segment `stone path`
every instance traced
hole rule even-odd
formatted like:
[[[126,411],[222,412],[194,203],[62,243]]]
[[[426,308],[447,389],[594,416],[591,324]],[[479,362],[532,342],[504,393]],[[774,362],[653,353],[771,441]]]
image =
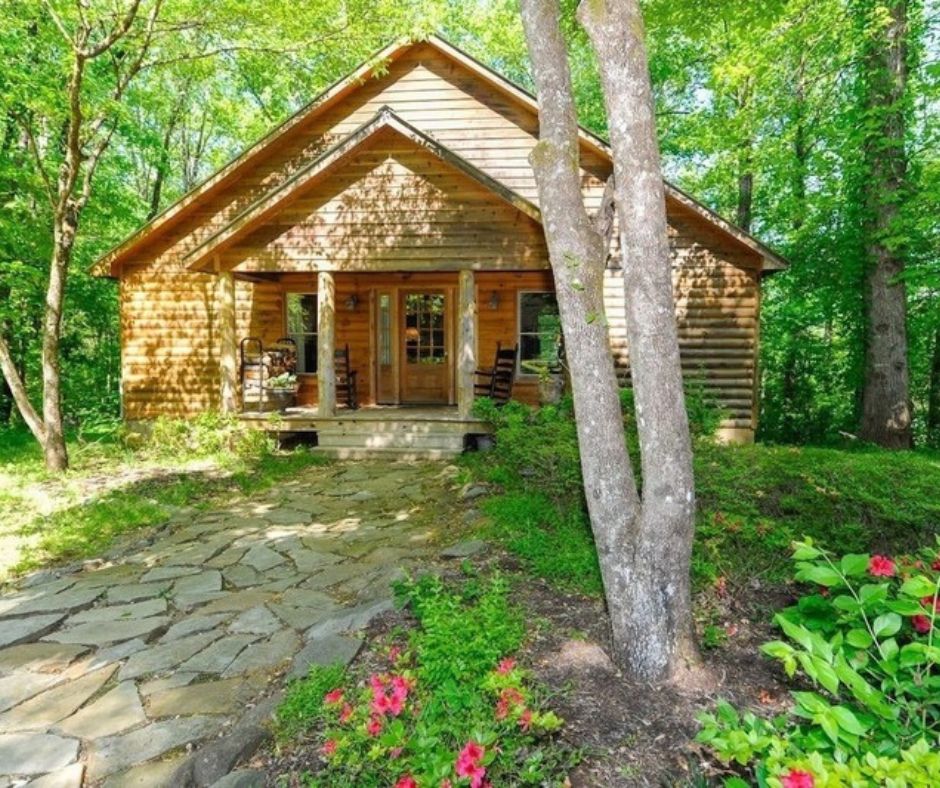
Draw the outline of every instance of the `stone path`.
[[[65,576],[43,571],[26,580],[18,591],[0,597],[0,788],[24,785],[52,788],[176,785],[175,773],[194,747],[230,736],[242,714],[282,686],[284,678],[305,673],[310,664],[352,660],[362,643],[354,633],[391,605],[390,582],[405,569],[427,561],[434,552],[435,531],[455,502],[453,478],[456,469],[442,464],[362,463],[313,468],[274,490],[217,511],[182,515],[146,544],[137,544],[119,557]]]

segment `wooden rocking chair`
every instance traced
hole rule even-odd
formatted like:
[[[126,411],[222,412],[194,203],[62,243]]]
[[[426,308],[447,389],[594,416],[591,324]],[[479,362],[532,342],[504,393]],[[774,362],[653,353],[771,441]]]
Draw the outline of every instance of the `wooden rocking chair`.
[[[504,405],[511,397],[515,374],[518,345],[508,348],[503,348],[498,342],[494,363],[491,368],[480,368],[475,371],[476,381],[474,387],[474,395],[480,397],[489,397],[498,405]]]
[[[336,384],[336,397],[338,402],[344,402],[350,410],[358,409],[357,371],[351,369],[349,347],[347,343],[343,348],[334,349],[334,368]]]

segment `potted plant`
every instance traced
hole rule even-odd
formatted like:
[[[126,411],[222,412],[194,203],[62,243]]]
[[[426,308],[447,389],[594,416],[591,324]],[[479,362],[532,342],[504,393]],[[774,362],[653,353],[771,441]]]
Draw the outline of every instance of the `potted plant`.
[[[565,383],[564,376],[560,365],[544,365],[539,372],[538,385],[539,405],[553,405],[559,403],[563,395]]]
[[[264,403],[266,409],[277,410],[281,411],[294,404],[298,387],[296,374],[285,372],[266,380]]]

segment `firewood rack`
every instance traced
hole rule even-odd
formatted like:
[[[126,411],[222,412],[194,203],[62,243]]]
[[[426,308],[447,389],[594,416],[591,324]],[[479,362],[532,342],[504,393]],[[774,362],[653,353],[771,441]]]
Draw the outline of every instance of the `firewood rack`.
[[[242,411],[251,410],[282,410],[293,403],[297,390],[296,382],[293,386],[272,386],[271,381],[285,374],[296,376],[297,362],[297,345],[293,338],[283,337],[266,346],[260,337],[244,337],[239,344],[240,374],[242,397]]]

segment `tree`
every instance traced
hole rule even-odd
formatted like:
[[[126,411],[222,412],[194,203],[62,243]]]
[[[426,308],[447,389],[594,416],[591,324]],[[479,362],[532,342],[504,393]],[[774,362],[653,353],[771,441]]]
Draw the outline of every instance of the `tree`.
[[[694,494],[690,442],[680,368],[662,179],[640,11],[634,0],[592,0],[581,4],[578,15],[590,37],[598,60],[614,156],[614,183],[627,304],[627,320],[643,482],[641,496],[625,445],[617,387],[604,321],[601,287],[607,252],[604,235],[584,207],[578,171],[579,141],[571,78],[556,0],[522,0],[522,16],[539,104],[540,140],[531,154],[566,344],[577,349],[569,358],[585,493],[602,572],[617,661],[634,678],[648,680],[672,678],[696,657],[691,622],[689,569],[694,522]]]
[[[903,449],[912,447],[912,418],[910,397],[905,270],[905,234],[900,225],[902,204],[908,193],[906,142],[909,19],[908,0],[891,0],[887,3],[858,0],[856,8],[862,39],[862,71],[863,169],[861,185],[864,197],[865,220],[864,225],[865,365],[860,436],[888,448]]]

